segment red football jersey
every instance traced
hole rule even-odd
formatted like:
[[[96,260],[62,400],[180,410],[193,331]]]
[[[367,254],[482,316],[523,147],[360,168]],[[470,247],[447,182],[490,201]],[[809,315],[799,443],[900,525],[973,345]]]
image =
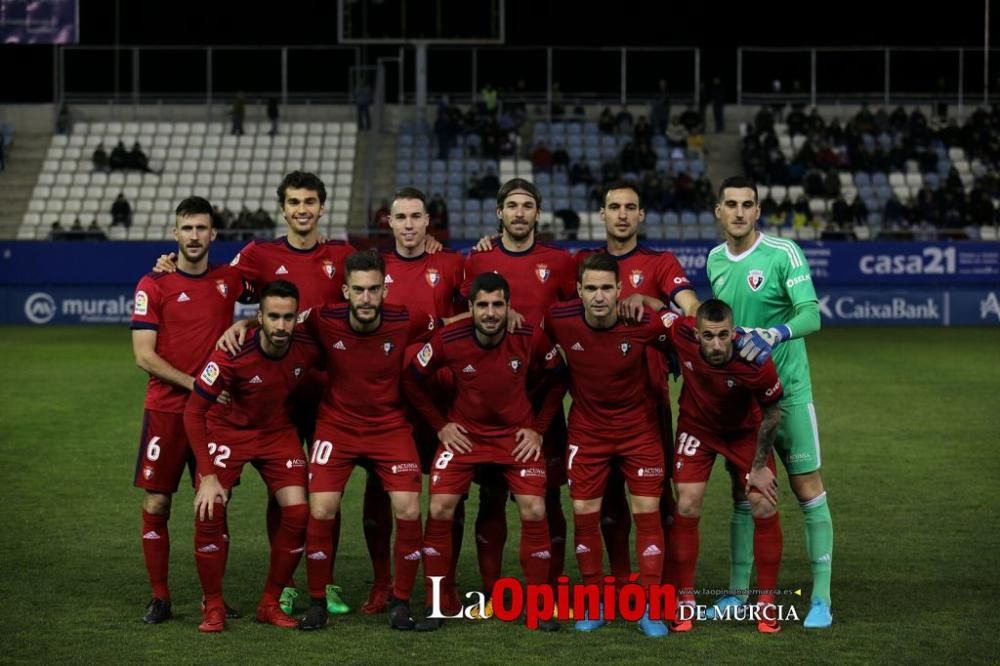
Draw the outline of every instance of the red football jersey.
[[[185,409],[185,423],[187,434],[200,464],[211,464],[207,457],[209,439],[230,442],[263,437],[285,430],[294,430],[287,400],[292,391],[308,373],[309,369],[320,364],[322,354],[315,340],[297,328],[284,355],[279,358],[268,357],[260,348],[260,329],[250,331],[240,351],[234,355],[222,350],[215,350],[196,378],[194,389]],[[214,402],[224,389],[232,395],[230,405],[219,405]]]
[[[612,423],[614,438],[628,438],[656,428],[656,395],[647,381],[646,349],[662,350],[669,347],[668,335],[660,316],[648,308],[637,325],[627,326],[621,321],[607,329],[595,329],[586,322],[582,300],[555,304],[550,310],[545,326],[546,333],[563,349],[569,369],[570,389],[573,399],[569,419],[570,440],[580,442],[602,441]]]
[[[760,366],[742,359],[735,350],[729,361],[718,367],[709,364],[702,355],[693,317],[678,317],[672,313],[664,313],[664,323],[681,362],[684,382],[679,400],[680,415],[708,431],[727,433],[758,428],[761,418],[760,407],[779,401],[783,394],[783,389],[772,359]]]
[[[677,293],[686,289],[694,289],[680,264],[670,251],[657,251],[642,246],[638,246],[627,254],[616,256],[619,266],[619,277],[622,284],[622,299],[635,293],[656,298],[669,305]],[[593,254],[607,251],[603,248],[596,250],[581,250],[576,255],[578,265]]]
[[[285,236],[271,240],[253,240],[244,247],[231,263],[258,292],[268,283],[280,279],[293,283],[300,292],[299,310],[343,301],[344,265],[346,258],[355,252],[354,248],[344,241],[332,240],[321,243],[308,250],[297,249],[289,244]]]
[[[566,391],[554,390],[547,392],[546,401],[536,417],[527,390],[528,375],[544,371],[559,372],[564,364],[558,351],[539,327],[526,324],[507,334],[496,347],[484,348],[476,338],[474,326],[468,321],[458,321],[438,332],[419,352],[410,367],[420,376],[429,377],[441,368],[449,368],[455,378],[457,393],[446,420],[427,400],[427,395],[411,376],[406,377],[407,395],[437,432],[449,421],[462,425],[473,435],[492,437],[514,434],[518,429],[530,427],[541,433],[546,431]]]
[[[239,273],[228,265],[210,267],[200,275],[187,274],[179,270],[171,273],[149,273],[139,281],[135,294],[131,330],[157,330],[156,353],[176,369],[192,376],[199,371],[210,354],[214,343],[233,322],[235,303],[243,291],[243,282]],[[189,392],[150,375],[147,387],[145,409],[175,413],[183,413]]]
[[[405,305],[440,319],[450,317],[459,312],[456,302],[461,300],[460,290],[464,277],[464,260],[461,254],[451,250],[444,249],[434,254],[424,253],[414,258],[403,257],[394,250],[383,254],[386,266],[386,291],[385,302],[390,304]]]
[[[510,307],[525,317],[527,323],[538,325],[542,323],[549,307],[559,300],[570,300],[576,297],[576,263],[565,250],[538,241],[530,249],[520,252],[511,252],[503,248],[499,240],[495,239],[495,243],[491,250],[484,252],[473,251],[466,263],[465,277],[461,293],[468,298],[472,281],[478,275],[485,272],[497,272],[506,279],[510,287]]]
[[[352,329],[349,318],[350,304],[343,303],[303,312],[303,329],[318,341],[325,354],[329,379],[317,419],[335,426],[356,430],[386,431],[410,426],[403,415],[400,387],[404,351],[409,344],[428,341],[434,330],[437,321],[429,315],[397,305],[384,304],[380,326],[372,332],[360,333]]]

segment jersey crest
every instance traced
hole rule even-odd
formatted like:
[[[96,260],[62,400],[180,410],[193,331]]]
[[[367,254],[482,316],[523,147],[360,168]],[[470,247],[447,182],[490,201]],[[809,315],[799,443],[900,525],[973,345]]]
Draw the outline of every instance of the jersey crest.
[[[630,281],[633,287],[639,287],[642,283],[644,279],[643,272],[641,269],[631,270]]]
[[[761,288],[765,282],[765,274],[759,269],[751,269],[747,276],[747,282],[751,289],[755,292]]]
[[[623,355],[623,356],[627,356],[632,346],[629,342],[626,341],[619,344],[619,348]]]
[[[323,270],[326,275],[328,279],[332,279],[336,271],[336,267],[335,267],[333,262],[328,260],[323,260]]]
[[[551,272],[547,264],[536,264],[536,276],[540,282],[545,283],[550,278]]]
[[[428,268],[425,274],[425,278],[427,282],[432,288],[437,286],[441,278],[439,270],[435,268]]]
[[[389,356],[394,348],[394,344],[390,341],[385,341],[383,344],[383,350],[386,356]]]
[[[509,366],[514,374],[518,374],[523,365],[522,360],[516,357],[512,357],[509,362]]]
[[[214,282],[216,282],[216,287],[220,294],[224,297],[228,296],[228,292],[229,290],[228,286],[223,279],[218,279]]]

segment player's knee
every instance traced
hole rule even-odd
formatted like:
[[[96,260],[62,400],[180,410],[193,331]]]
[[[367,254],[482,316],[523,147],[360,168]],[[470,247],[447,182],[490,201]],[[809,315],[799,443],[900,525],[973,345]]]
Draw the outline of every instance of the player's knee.
[[[395,508],[394,513],[395,517],[400,520],[412,521],[420,519],[420,508],[418,500],[417,501],[403,503]],[[454,512],[454,508],[452,508],[452,513]]]
[[[147,513],[155,515],[165,515],[169,516],[172,503],[172,495],[159,493],[146,492],[143,499],[143,510]]]
[[[455,510],[455,506],[454,503],[439,499],[432,498],[429,508],[429,516],[437,520],[448,520],[453,518]]]
[[[777,507],[765,498],[760,493],[751,493],[750,497],[751,509],[751,515],[755,518],[769,518],[777,513]]]
[[[676,506],[676,510],[679,515],[688,518],[695,518],[700,516],[702,503],[701,498],[683,493],[678,496]]]
[[[824,491],[824,487],[819,470],[805,474],[789,476],[790,485],[792,490],[799,502],[807,502],[821,495]]]
[[[538,521],[544,519],[546,515],[544,503],[541,498],[532,496],[530,500],[522,502],[520,506],[520,515],[522,520],[533,521]]]
[[[651,513],[659,510],[660,502],[660,497],[636,496],[632,496],[631,501],[631,507],[632,513]]]
[[[321,520],[333,520],[336,516],[338,512],[338,507],[336,502],[311,499],[309,509],[311,517]]]

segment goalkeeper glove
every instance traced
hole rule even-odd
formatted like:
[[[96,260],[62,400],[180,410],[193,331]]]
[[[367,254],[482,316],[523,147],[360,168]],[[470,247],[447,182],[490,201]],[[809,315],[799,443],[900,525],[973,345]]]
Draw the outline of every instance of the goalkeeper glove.
[[[742,327],[735,328],[741,335],[737,343],[737,348],[740,352],[741,357],[762,366],[771,355],[772,349],[779,344],[791,337],[791,331],[786,325],[782,324],[768,329],[762,328],[754,328],[746,329]]]

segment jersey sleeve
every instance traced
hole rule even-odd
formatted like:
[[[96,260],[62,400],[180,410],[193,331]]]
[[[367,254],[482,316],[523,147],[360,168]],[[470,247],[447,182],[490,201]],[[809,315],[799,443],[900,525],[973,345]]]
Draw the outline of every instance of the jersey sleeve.
[[[409,310],[409,328],[407,334],[407,344],[410,344],[430,341],[438,327],[438,322],[432,315],[418,310]]]
[[[682,291],[694,289],[678,260],[672,253],[666,252],[659,256],[658,287],[663,295],[667,297],[667,301],[674,302],[675,295]]]
[[[200,475],[211,474],[212,465],[206,419],[208,412],[225,386],[225,365],[224,358],[225,352],[217,350],[210,356],[209,360],[195,378],[194,389],[188,398],[183,416],[185,428]]]
[[[578,297],[576,286],[577,282],[577,266],[576,262],[568,252],[563,251],[563,260],[561,263],[561,273],[559,287],[559,300],[571,300]]]
[[[562,357],[558,349],[542,329],[536,328],[532,337],[532,364],[544,371],[543,387],[545,398],[540,406],[533,422],[533,428],[536,432],[543,433],[547,431],[556,415],[561,411],[564,397],[568,387],[568,373]]]
[[[476,274],[477,254],[474,249],[467,260],[464,261],[463,272],[463,276],[460,282],[459,292],[463,298],[468,299],[472,281]]]
[[[228,367],[224,358],[227,353],[217,349],[212,354],[206,364],[196,376],[192,390],[213,403],[225,388],[228,378]]]
[[[667,308],[655,312],[647,307],[646,312],[648,319],[644,324],[645,332],[649,337],[648,345],[662,352],[674,351],[672,336],[673,323],[680,317]]]
[[[792,249],[789,251],[782,282],[785,292],[793,305],[797,305],[818,300],[812,280],[810,267],[800,247],[796,244],[789,241]]]
[[[448,422],[444,416],[437,407],[427,388],[425,380],[435,374],[436,370],[444,365],[444,347],[442,338],[439,331],[428,341],[414,357],[409,368],[404,370],[402,383],[404,393],[408,400],[436,432],[441,430]]]
[[[755,400],[762,406],[766,406],[778,402],[783,396],[783,387],[772,359],[769,358],[759,369],[756,375],[754,384],[752,388]]]
[[[239,272],[239,274],[257,290],[264,286],[260,282],[259,252],[254,242],[252,241],[239,251],[229,264]]]
[[[138,284],[134,296],[133,313],[130,328],[134,330],[158,330],[161,319],[161,300],[158,286],[155,281],[147,276],[141,279]]]

